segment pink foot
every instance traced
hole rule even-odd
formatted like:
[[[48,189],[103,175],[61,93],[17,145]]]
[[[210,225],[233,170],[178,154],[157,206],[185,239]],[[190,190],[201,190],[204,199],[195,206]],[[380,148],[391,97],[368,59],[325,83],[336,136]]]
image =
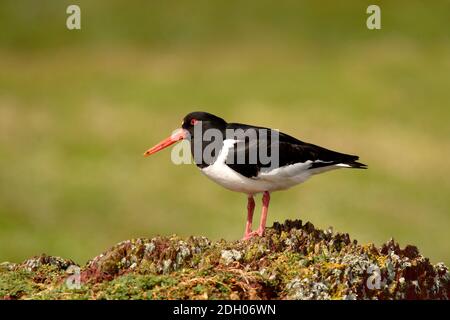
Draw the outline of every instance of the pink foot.
[[[256,231],[259,236],[261,237],[265,234],[264,233],[265,230],[261,228],[257,228],[259,229]]]
[[[242,239],[242,240],[246,240],[245,241],[257,236],[259,236],[259,235],[258,231],[253,231],[245,235],[244,236]]]
[[[245,235],[242,239],[243,240],[248,240],[252,238],[257,236],[262,237],[264,234],[264,230],[259,228],[257,229],[259,230],[253,231]]]

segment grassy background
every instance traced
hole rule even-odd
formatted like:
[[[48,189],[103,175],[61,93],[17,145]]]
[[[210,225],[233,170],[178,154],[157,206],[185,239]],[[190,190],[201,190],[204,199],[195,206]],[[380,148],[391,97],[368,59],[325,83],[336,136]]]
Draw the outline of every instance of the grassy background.
[[[194,166],[176,166],[171,163],[169,150],[144,160],[142,152],[171,133],[189,111],[202,110],[218,114],[228,120],[274,127],[307,141],[345,152],[358,154],[371,170],[363,171],[341,170],[316,177],[305,184],[273,195],[268,222],[299,218],[310,221],[319,227],[332,226],[363,242],[382,243],[392,236],[402,244],[413,243],[435,262],[450,262],[450,126],[450,47],[448,25],[450,6],[448,1],[428,3],[421,1],[375,1],[382,7],[382,30],[370,31],[365,27],[366,7],[374,1],[319,2],[282,1],[147,1],[5,1],[0,2],[0,260],[18,261],[42,252],[72,258],[81,263],[122,239],[159,234],[204,235],[213,238],[241,238],[244,229],[246,200],[244,195],[229,192],[203,177]],[[70,31],[65,28],[66,6],[73,3],[80,4],[82,12],[82,31]]]

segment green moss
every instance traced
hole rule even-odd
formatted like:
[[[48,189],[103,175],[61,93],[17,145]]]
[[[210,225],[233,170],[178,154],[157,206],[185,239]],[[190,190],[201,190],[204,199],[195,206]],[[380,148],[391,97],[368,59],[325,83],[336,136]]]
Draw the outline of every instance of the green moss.
[[[31,272],[24,270],[19,270],[15,272],[7,271],[0,271],[0,296],[7,299],[12,299],[21,298],[30,294],[36,289],[34,284],[31,280]]]
[[[380,248],[376,248],[373,244],[359,245],[345,234],[319,230],[309,223],[303,225],[301,221],[287,221],[283,224],[275,223],[273,227],[268,229],[265,236],[243,241],[228,242],[222,241],[211,243],[204,237],[191,237],[183,240],[176,236],[129,240],[119,243],[82,266],[79,273],[80,287],[70,289],[66,283],[67,278],[74,275],[68,271],[73,261],[43,255],[29,259],[20,264],[2,263],[0,270],[0,296],[4,299],[375,299],[449,299],[450,277],[447,267],[443,264],[431,265],[429,260],[420,255],[415,247],[407,246],[403,249],[392,239]],[[368,287],[375,267],[380,276],[379,288]]]
[[[154,289],[166,286],[171,286],[176,285],[177,281],[176,280],[165,276],[145,275],[131,274],[131,273],[116,278],[109,282],[103,282],[99,289],[100,294],[98,298],[103,299],[148,299],[152,297],[152,293]]]

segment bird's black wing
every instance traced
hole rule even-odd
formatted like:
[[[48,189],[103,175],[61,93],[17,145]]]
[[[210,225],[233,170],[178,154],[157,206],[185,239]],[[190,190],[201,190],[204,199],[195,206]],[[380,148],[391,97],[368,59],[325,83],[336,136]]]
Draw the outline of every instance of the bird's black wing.
[[[234,126],[247,132],[249,128],[257,131],[256,138],[247,137],[244,142],[236,143],[233,149],[229,152],[226,163],[229,167],[244,176],[249,178],[256,177],[261,169],[272,169],[289,165],[311,161],[309,169],[330,166],[338,164],[346,164],[354,168],[367,168],[364,164],[357,162],[358,156],[341,153],[334,151],[312,144],[301,141],[284,133],[267,128],[250,126],[239,124],[230,124],[229,128]],[[274,157],[278,157],[278,161],[268,161]],[[278,141],[273,138],[272,134],[278,135]],[[266,134],[261,134],[262,130],[267,130]]]

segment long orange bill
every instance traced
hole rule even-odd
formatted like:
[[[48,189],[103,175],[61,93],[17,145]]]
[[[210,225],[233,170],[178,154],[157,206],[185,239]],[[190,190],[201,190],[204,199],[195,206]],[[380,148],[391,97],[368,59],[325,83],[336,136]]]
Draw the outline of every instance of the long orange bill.
[[[187,134],[186,130],[180,128],[175,131],[171,136],[165,139],[153,147],[147,150],[144,154],[144,156],[148,156],[161,150],[181,140],[186,138]]]

